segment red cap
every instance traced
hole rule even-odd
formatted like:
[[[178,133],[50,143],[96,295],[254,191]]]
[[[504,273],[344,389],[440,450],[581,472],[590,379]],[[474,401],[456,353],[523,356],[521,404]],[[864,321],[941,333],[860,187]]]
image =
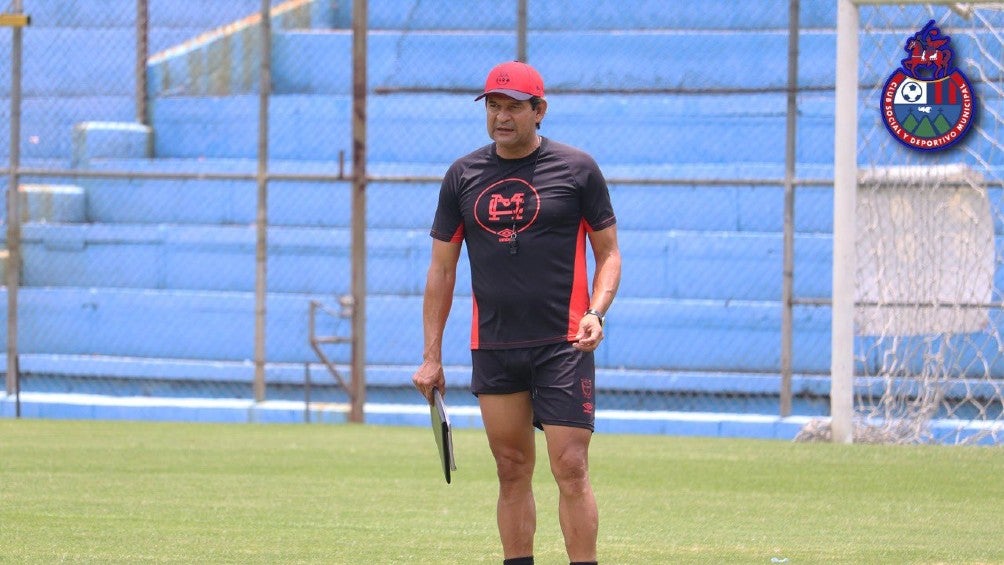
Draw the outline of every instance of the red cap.
[[[494,67],[488,75],[485,84],[484,92],[474,100],[479,100],[492,93],[499,93],[521,101],[527,100],[534,96],[544,98],[544,86],[542,77],[534,68],[525,63],[517,61],[513,61],[500,64]]]

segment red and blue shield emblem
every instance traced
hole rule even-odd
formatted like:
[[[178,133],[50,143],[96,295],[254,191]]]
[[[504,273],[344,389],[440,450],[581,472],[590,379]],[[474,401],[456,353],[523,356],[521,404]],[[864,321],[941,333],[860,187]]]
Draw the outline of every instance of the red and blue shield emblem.
[[[974,90],[965,75],[952,64],[953,52],[949,47],[950,37],[943,36],[932,19],[924,28],[908,39],[904,48],[909,55],[901,61],[902,66],[889,77],[882,90],[882,119],[889,132],[899,141],[912,149],[924,151],[938,151],[952,146],[962,139],[973,122],[976,107]]]

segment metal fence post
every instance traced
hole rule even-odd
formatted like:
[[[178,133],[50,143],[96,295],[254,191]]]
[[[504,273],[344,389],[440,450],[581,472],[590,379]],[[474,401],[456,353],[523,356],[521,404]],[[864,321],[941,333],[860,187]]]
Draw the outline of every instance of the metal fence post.
[[[149,53],[149,42],[148,31],[149,23],[148,0],[137,0],[136,33],[136,61],[135,76],[136,84],[135,88],[136,120],[139,124],[149,125],[149,119],[147,103],[147,84],[146,63]]]
[[[528,57],[527,50],[527,33],[528,11],[527,0],[518,0],[517,5],[517,61],[526,62]]]
[[[16,415],[20,418],[20,385],[18,341],[18,291],[20,284],[21,246],[21,228],[19,186],[21,105],[22,73],[22,54],[23,44],[22,27],[29,23],[28,18],[22,14],[22,0],[13,0],[11,17],[4,18],[3,25],[12,27],[10,118],[9,173],[7,200],[7,235],[8,261],[6,271],[7,303],[7,333],[6,388],[7,394],[16,396]]]
[[[780,416],[785,417],[791,415],[792,403],[793,306],[794,234],[794,215],[797,118],[798,70],[799,14],[799,0],[790,0],[789,6],[787,99],[785,161],[783,247],[781,349],[781,371]]]
[[[366,160],[367,138],[366,134],[367,74],[367,0],[355,0],[353,4],[352,20],[353,48],[353,116],[352,120],[353,164],[351,234],[351,270],[353,305],[351,359],[352,387],[353,392],[349,420],[356,423],[363,423],[366,386],[365,368],[366,362],[366,188],[367,179]]]
[[[271,35],[270,0],[262,0],[261,9],[261,51],[259,93],[257,168],[256,256],[255,305],[254,381],[253,385],[255,402],[265,401],[266,326],[267,268],[267,237],[268,221],[267,210],[268,188],[268,136],[270,81]]]

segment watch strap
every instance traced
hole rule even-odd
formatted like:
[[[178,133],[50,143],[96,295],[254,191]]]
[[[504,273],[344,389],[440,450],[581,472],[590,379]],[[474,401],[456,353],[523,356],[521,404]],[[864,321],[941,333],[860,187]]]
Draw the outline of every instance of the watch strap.
[[[600,323],[601,327],[605,324],[605,316],[597,310],[590,308],[585,311],[583,315],[593,315],[597,317]]]

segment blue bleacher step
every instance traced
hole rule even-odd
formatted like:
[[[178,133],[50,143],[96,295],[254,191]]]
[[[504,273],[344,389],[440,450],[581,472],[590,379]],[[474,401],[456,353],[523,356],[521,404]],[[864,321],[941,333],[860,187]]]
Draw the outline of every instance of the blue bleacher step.
[[[232,225],[250,225],[256,223],[257,201],[257,185],[254,174],[257,163],[253,160],[193,159],[91,161],[89,172],[109,171],[112,175],[126,172],[141,173],[130,178],[116,177],[77,177],[72,181],[86,190],[88,220],[95,223],[121,224]],[[348,180],[337,180],[339,173],[338,163],[301,161],[281,163],[272,161],[269,170],[270,174],[315,175],[326,180],[270,179],[268,186],[268,221],[271,226],[345,228],[351,225],[351,186]],[[376,228],[428,229],[438,198],[439,180],[421,182],[370,182],[367,187],[367,225]],[[247,179],[169,178],[177,170],[196,175],[230,174],[247,175]],[[402,169],[414,170],[400,163],[382,169],[395,174]],[[448,167],[444,165],[434,169],[441,175]],[[381,167],[373,167],[371,171],[380,175]],[[408,206],[400,206],[401,199],[407,200]]]
[[[555,31],[527,33],[530,60],[546,79],[545,85],[550,93],[565,91],[735,91],[783,90],[786,86],[787,52],[787,30],[745,30],[723,33],[694,30],[616,30],[608,32]],[[511,59],[516,47],[514,34],[477,31],[405,31],[387,30],[372,32],[368,38],[367,84],[372,91],[460,90],[477,93],[489,68],[496,62]],[[273,55],[275,93],[350,94],[352,85],[351,32],[347,31],[276,33]],[[834,58],[835,38],[832,32],[807,34],[800,39],[800,58],[806,62],[800,69],[800,88],[833,88],[833,68],[808,62]],[[347,64],[325,66],[325,73],[304,61],[328,60],[343,59]],[[429,53],[479,53],[479,57],[430,57]],[[603,57],[583,57],[582,53],[603,53]]]
[[[659,167],[733,166],[740,169],[759,164],[783,167],[786,126],[786,95],[782,92],[759,93],[663,94],[617,94],[551,93],[541,134],[588,151],[603,168],[633,166],[642,170]],[[431,92],[370,96],[368,111],[368,157],[371,162],[412,164],[424,172],[430,164],[445,168],[457,158],[491,141],[484,130],[484,109],[471,95]],[[156,134],[154,152],[158,158],[223,159],[253,159],[257,154],[258,97],[250,96],[158,98],[152,102],[151,113]],[[293,94],[272,96],[269,153],[271,159],[326,162],[351,161],[351,98],[347,95]],[[832,166],[833,100],[832,91],[804,93],[799,98],[797,153],[798,168]],[[863,127],[872,128],[877,118],[875,100],[862,100],[857,116]],[[975,153],[992,155],[993,138],[974,136],[965,141]],[[979,100],[985,112],[1004,112],[1004,97],[987,95]]]
[[[23,159],[60,159],[64,168],[72,156],[71,137],[72,128],[81,121],[125,122],[135,118],[135,62],[132,54],[136,47],[136,6],[127,2],[75,3],[71,6],[61,0],[35,0],[24,9],[31,17],[30,33],[23,34],[25,71],[22,77],[22,130],[21,155]],[[150,48],[156,51],[168,44],[199,34],[209,27],[237,19],[260,8],[258,0],[234,0],[230,2],[196,0],[185,4],[153,3],[150,9]],[[9,140],[9,103],[0,104],[0,139]],[[10,91],[11,72],[1,72],[0,77],[0,99],[6,101]]]
[[[643,94],[629,96],[610,94],[566,94],[549,96],[549,106],[541,134],[588,151],[603,166],[628,165],[645,166],[673,164],[784,163],[785,101],[783,93],[697,95],[669,95]],[[484,109],[470,94],[425,93],[369,97],[368,158],[375,162],[446,164],[490,141],[484,128]],[[165,158],[248,159],[257,155],[257,96],[201,98],[162,98],[154,101],[151,110],[156,133],[154,155]],[[351,156],[351,98],[347,95],[277,95],[271,99],[270,156],[276,159],[337,162],[340,156]],[[832,105],[820,105],[820,115],[806,111],[800,119],[800,136],[809,139],[832,136]],[[825,152],[820,156],[807,150],[798,156],[801,162],[825,163]],[[745,142],[757,138],[756,145]]]
[[[621,229],[662,230],[782,232],[783,212],[783,166],[753,163],[720,165],[601,166],[607,176]],[[198,178],[194,179],[146,178],[138,174],[131,178],[76,177],[73,182],[87,190],[88,220],[96,223],[248,225],[256,221],[257,187],[253,177],[257,162],[250,159],[151,159],[91,161],[88,171],[131,172],[168,177],[178,170],[200,175],[236,173],[249,177],[245,180]],[[449,164],[427,165],[388,163],[368,166],[368,172],[377,178],[367,184],[367,225],[374,228],[428,229],[437,203],[440,180]],[[270,180],[268,219],[272,226],[350,227],[351,191],[349,181]],[[802,186],[798,189],[796,225],[799,232],[822,233],[832,232],[832,187],[826,186]],[[271,161],[269,173],[338,176],[338,163],[309,161]],[[426,180],[395,182],[379,178],[404,177],[417,174]],[[827,178],[829,170],[815,173],[803,166],[804,174]],[[775,179],[774,185],[763,185],[747,179]]]
[[[255,293],[178,291],[95,288],[26,288],[21,289],[20,352],[27,354],[76,355],[245,362],[253,357]],[[596,352],[597,367],[613,370],[776,374],[780,356],[781,302],[619,298],[608,318],[605,345]],[[402,320],[422,320],[422,296],[369,296],[367,307],[367,365],[413,365],[421,358],[422,335],[421,323],[402,323]],[[334,304],[338,297],[323,295],[270,294],[267,301],[266,351],[269,363],[316,363],[316,355],[308,344],[309,303],[312,298]],[[794,312],[793,370],[800,374],[827,374],[829,370],[830,309],[798,306]],[[444,336],[444,364],[469,365],[470,297],[457,297]],[[1004,361],[996,356],[993,343],[973,344],[965,334],[952,339],[972,359],[999,359],[986,368],[995,375],[1004,374]],[[345,318],[318,318],[319,335],[348,335],[348,322]],[[861,373],[877,374],[884,360],[879,353],[857,361]],[[335,363],[349,363],[350,348],[346,345],[333,347],[330,354]]]
[[[583,31],[565,29],[527,33],[529,61],[543,74],[549,95],[570,92],[671,93],[784,92],[787,87],[788,31],[784,28],[776,30],[745,29],[725,32],[695,29]],[[494,31],[378,30],[368,36],[367,88],[376,95],[397,92],[445,91],[478,93],[487,72],[495,62],[511,59],[516,47],[514,34]],[[276,33],[273,55],[275,93],[281,94],[350,94],[352,84],[351,31],[314,31]],[[831,62],[837,59],[834,30],[803,31],[799,37],[798,89],[805,92],[833,90],[836,84]],[[863,36],[861,52],[901,53],[902,33],[888,32]],[[862,84],[881,84],[895,68],[876,65],[861,69]],[[305,61],[341,59],[347,64],[326,67],[324,73]],[[430,57],[429,53],[480,53],[478,57]],[[1004,70],[987,69],[980,80],[996,80]],[[991,32],[977,33],[977,40],[992,46]],[[582,56],[589,53],[603,54],[599,57]]]
[[[535,31],[557,30],[592,31],[668,29],[737,31],[786,29],[788,22],[788,3],[784,0],[735,0],[725,3],[708,2],[704,0],[675,0],[670,4],[648,0],[591,0],[586,10],[580,0],[551,0],[532,5],[528,14],[528,29]],[[371,0],[368,4],[368,21],[371,29],[420,30],[491,30],[512,32],[517,26],[517,9],[500,9],[499,3],[491,0],[468,0],[462,3],[451,0],[420,0],[421,9],[410,9],[420,1],[403,2],[399,0]],[[826,2],[802,2],[800,21],[807,28],[835,27],[836,7]]]
[[[260,11],[256,10],[237,20],[152,54],[147,61],[148,92],[150,96],[167,95],[222,95],[255,92],[258,88],[261,65],[262,20]],[[325,28],[336,25],[344,16],[347,9],[345,3],[322,0],[285,0],[272,5],[270,12],[270,27],[274,36],[283,30]]]
[[[225,229],[197,227],[170,234],[163,227],[109,226],[59,233],[29,225],[23,244],[24,267],[20,283],[32,287],[65,287],[80,286],[186,290],[251,291],[254,287],[254,245],[251,230],[240,228],[237,239]],[[619,290],[622,297],[643,298],[747,300],[777,300],[781,294],[780,235],[754,234],[656,233],[621,231],[621,250],[630,271],[647,273],[645,277],[625,277]],[[275,292],[347,294],[349,263],[348,234],[343,230],[299,244],[287,233],[271,237],[268,288]],[[371,294],[420,295],[424,286],[423,270],[429,261],[430,240],[426,233],[379,229],[369,237],[367,288]],[[794,288],[798,297],[829,297],[832,243],[827,236],[803,236],[796,239],[797,269]],[[457,295],[469,295],[470,285],[468,260],[464,254],[458,267]],[[112,264],[129,265],[123,269],[108,268]]]
[[[784,190],[782,181],[766,168],[743,167],[738,165],[725,167],[693,167],[689,172],[683,167],[673,167],[672,174],[658,178],[666,182],[639,183],[626,180],[619,182],[611,176],[621,173],[619,166],[606,169],[613,206],[618,218],[618,230],[662,231],[675,230],[703,232],[782,233],[784,217]],[[796,208],[794,217],[796,232],[802,234],[832,234],[832,185],[797,186]],[[765,178],[779,179],[776,184],[743,183],[741,178],[730,180],[730,175],[742,175],[745,168],[748,179]]]
[[[219,390],[250,391],[256,369],[252,362],[56,354],[22,354],[18,362],[25,378],[24,387],[34,392],[62,392],[69,378],[73,379],[73,391],[77,393],[108,394],[116,396],[153,396],[188,397],[219,396]],[[600,368],[597,372],[596,390],[602,409],[697,409],[770,413],[777,406],[781,380],[778,374],[661,371],[646,371]],[[315,359],[299,363],[265,363],[265,381],[270,390],[269,398],[303,399],[308,377],[315,401],[346,400],[346,396],[325,366]],[[416,365],[367,365],[365,374],[369,400],[395,398],[406,401],[408,393],[415,394],[411,379]],[[792,391],[801,406],[794,413],[822,415],[830,380],[825,375],[793,375]],[[452,365],[445,368],[452,406],[476,405],[476,399],[469,393],[471,372],[470,365]],[[343,364],[336,367],[343,379],[350,380],[351,366]],[[108,381],[115,381],[115,387],[109,387]],[[812,398],[818,404],[813,411]]]
[[[20,198],[19,208],[21,222],[44,223],[56,224],[63,223],[77,223],[86,221],[86,197],[84,189],[80,186],[68,184],[20,184],[18,191]]]
[[[135,96],[128,92],[116,92],[111,88],[106,88],[102,91],[96,86],[92,92],[82,92],[77,89],[61,89],[57,79],[56,84],[39,84],[36,91],[39,95],[23,98],[21,107],[22,133],[20,147],[23,166],[28,166],[32,161],[45,160],[51,168],[65,169],[70,165],[73,152],[73,127],[83,119],[108,122],[127,122],[135,118],[133,107]],[[6,141],[10,138],[8,109],[5,105],[0,111],[0,134]],[[58,70],[45,75],[47,79],[62,76]],[[7,141],[0,148],[0,155],[7,155]],[[1,92],[0,100],[6,100]],[[8,73],[0,73],[1,78]]]
[[[26,288],[20,290],[21,320],[19,342],[22,353],[242,361],[253,358],[254,293],[96,288]],[[777,369],[780,340],[780,308],[778,302],[642,299],[620,298],[609,319],[607,341],[596,357],[600,367],[648,370],[771,372]],[[367,363],[378,365],[411,365],[421,356],[421,323],[405,324],[402,320],[421,320],[422,296],[369,296],[367,310]],[[269,294],[266,353],[271,363],[302,363],[316,358],[308,343],[309,301],[314,298],[331,303],[338,299],[331,295]],[[801,309],[796,312],[795,368],[797,372],[819,373],[827,370],[829,360],[811,353],[825,350],[829,339],[829,310]],[[444,363],[454,365],[468,364],[471,299],[457,296],[444,338]],[[347,321],[331,318],[318,331],[325,335],[342,335]],[[336,363],[348,363],[348,346],[331,352]],[[666,344],[662,347],[640,346],[653,343]]]
[[[246,180],[193,178],[185,179],[155,178],[100,178],[90,177],[76,180],[87,190],[89,219],[96,223],[133,224],[218,225],[251,225],[256,222],[257,202],[257,183],[252,177]],[[348,227],[350,223],[350,188],[349,183],[271,180],[268,187],[268,222],[276,226],[325,227]],[[117,166],[153,173],[164,168],[197,172],[206,168],[194,160],[166,160],[166,167],[156,166],[157,160],[148,163],[130,162]],[[227,167],[214,163],[209,166],[216,172],[226,172]],[[300,171],[309,174],[312,169],[305,167]],[[330,174],[337,175],[337,167],[332,167]]]
[[[644,298],[775,301],[781,298],[782,280],[783,236],[778,233],[687,231],[632,231],[618,231],[621,254],[624,259],[624,275],[617,295]],[[828,297],[831,293],[832,265],[832,237],[828,235],[799,234],[795,239],[794,247],[798,269],[795,285],[796,295],[804,297]]]
[[[86,167],[91,160],[115,158],[124,159],[138,159],[151,157],[153,146],[153,130],[147,125],[130,122],[113,122],[87,121],[74,124],[72,136],[73,151],[71,161],[72,167]]]
[[[572,94],[552,96],[541,134],[591,152],[601,167],[634,166],[642,169],[660,166],[699,166],[704,165],[746,167],[755,164],[774,164],[776,168],[784,164],[785,96],[781,93],[757,94],[659,95]],[[490,142],[484,129],[483,108],[468,95],[431,93],[370,97],[368,157],[375,162],[449,165],[456,158]],[[257,98],[248,96],[221,98],[172,98],[156,100],[153,109],[156,136],[155,155],[168,158],[249,159],[257,154]],[[270,154],[274,159],[333,162],[351,155],[350,100],[347,96],[307,95],[276,96],[271,100]],[[809,165],[832,165],[833,94],[816,93],[802,97],[798,126],[798,163]],[[858,116],[863,126],[872,127],[877,117],[872,101],[863,100]],[[973,137],[966,142],[973,151],[992,155],[993,138]],[[979,102],[987,112],[1004,111],[1004,101],[999,97],[985,97]],[[402,143],[402,140],[428,140],[422,143]],[[424,109],[420,115],[412,110],[417,104]],[[605,108],[600,116],[594,111],[597,106]]]
[[[254,292],[228,292],[95,288],[26,288],[19,292],[19,352],[32,354],[94,355],[227,361],[243,361],[254,358]],[[329,304],[338,302],[334,295],[285,294],[273,293],[268,296],[267,346],[269,359],[274,362],[302,362],[315,357],[308,343],[309,302],[316,299]],[[347,332],[345,319],[320,316],[317,331],[323,335],[341,335]],[[6,317],[6,305],[0,311]]]
[[[30,224],[23,228],[23,285],[39,287],[92,287],[249,292],[255,289],[256,229],[252,226],[196,226],[87,224],[71,226],[50,226]],[[268,287],[271,292],[342,295],[349,291],[351,236],[348,229],[271,228],[268,235]],[[368,290],[372,293],[421,295],[431,241],[426,231],[402,230],[377,230],[368,235]]]
[[[53,226],[26,224],[23,235],[24,285],[36,287],[92,287],[232,291],[254,291],[255,271],[256,229],[252,226],[145,225],[94,224]],[[619,296],[637,298],[741,300],[780,300],[781,283],[782,235],[778,233],[645,230],[618,230],[627,273],[645,273],[645,276],[624,276]],[[351,235],[348,229],[273,227],[268,232],[268,288],[275,292],[345,294],[349,289]],[[367,234],[367,287],[370,294],[421,296],[432,242],[426,229],[373,228]],[[831,279],[832,239],[828,234],[799,234],[794,241],[799,268],[795,287],[800,296],[829,296]],[[470,295],[470,272],[465,253],[458,268],[457,294]]]

